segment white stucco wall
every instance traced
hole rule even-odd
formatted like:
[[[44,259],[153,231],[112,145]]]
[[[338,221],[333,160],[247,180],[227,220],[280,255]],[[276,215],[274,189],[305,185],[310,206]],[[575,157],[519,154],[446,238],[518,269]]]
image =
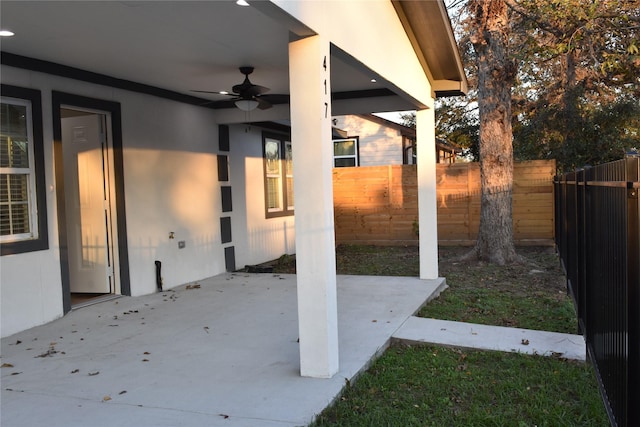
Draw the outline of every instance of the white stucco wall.
[[[403,164],[402,141],[402,136],[399,131],[365,119],[361,117],[353,115],[335,117],[337,121],[336,127],[348,132],[349,137],[359,136],[359,154],[360,166],[377,166]]]
[[[49,241],[49,250],[0,257],[1,335],[6,336],[62,316],[62,291],[58,244],[58,224],[55,193],[51,99],[52,89],[121,103],[126,215],[128,235],[131,290],[134,296],[156,292],[154,260],[162,260],[165,289],[225,272],[224,255],[220,240],[221,201],[217,172],[218,128],[213,111],[131,92],[3,66],[1,70],[3,83],[40,90],[42,96],[43,124]],[[179,240],[187,242],[185,249],[178,249]],[[168,238],[170,230],[176,233],[174,241]]]
[[[163,288],[169,288],[224,272],[224,255],[220,245],[220,229],[221,203],[217,171],[218,129],[213,112],[201,108],[160,99],[151,100],[144,96],[130,95],[122,101],[125,188],[131,285],[133,296],[155,292],[155,260],[162,261]],[[178,249],[178,241],[185,241],[185,249]],[[170,231],[175,233],[174,240],[169,238]]]
[[[390,0],[346,1],[308,1],[270,0],[276,5],[317,33],[321,34],[338,47],[371,69],[406,93],[410,94],[425,105],[431,105],[431,85],[420,63]],[[335,108],[333,114],[343,114],[361,112],[357,110],[345,111]]]
[[[235,248],[236,267],[241,268],[247,265],[253,265],[275,259],[284,254],[295,254],[295,221],[293,216],[273,218],[265,218],[264,173],[262,151],[262,128],[250,125],[231,125],[230,130],[230,158],[231,166],[229,183],[232,187],[233,203],[232,226],[233,244]]]
[[[39,73],[2,66],[2,83],[40,90],[42,96],[49,244],[49,250],[0,257],[1,333],[3,337],[52,320],[63,315],[61,275],[58,246],[58,224],[55,191],[51,94],[53,90],[121,103],[126,215],[131,291],[134,296],[156,292],[154,260],[161,260],[164,289],[170,288],[225,272],[224,247],[235,246],[236,267],[264,262],[295,251],[294,216],[265,219],[264,185],[262,155],[262,128],[239,124],[230,126],[230,152],[221,153],[229,156],[230,180],[219,183],[217,169],[218,139],[218,118],[215,111],[149,96]],[[221,185],[230,185],[232,189],[233,212],[222,213],[220,190]],[[224,216],[231,216],[232,242],[221,245],[220,220]],[[185,241],[186,247],[179,250],[178,241]],[[169,239],[169,232],[175,232],[175,239]]]
[[[2,66],[2,83],[40,90],[42,95],[46,187],[50,249],[33,253],[0,257],[1,336],[5,336],[62,316],[62,294],[58,248],[58,230],[52,145],[51,91],[55,90],[120,103],[122,110],[123,150],[126,211],[131,289],[133,296],[155,292],[155,260],[162,260],[165,289],[224,272],[224,246],[235,245],[237,267],[268,260],[296,250],[293,217],[264,219],[264,184],[262,175],[261,130],[235,125],[231,127],[230,178],[233,194],[232,231],[233,243],[220,245],[220,217],[228,215],[221,212],[219,183],[217,179],[218,122],[227,123],[224,113],[238,116],[237,112],[217,112],[118,89]],[[431,88],[391,3],[387,0],[327,2],[296,2],[276,0],[276,4],[384,78],[423,103],[432,107]],[[264,117],[287,114],[283,105],[264,113]],[[186,241],[186,249],[177,249],[180,240]],[[171,231],[175,232],[175,240],[168,239]],[[433,132],[432,121],[428,121],[429,132]]]
[[[48,322],[62,315],[62,284],[61,284],[56,213],[53,159],[52,134],[51,90],[42,90],[42,101],[45,177],[47,205],[49,250],[0,257],[0,335],[4,337],[33,326]],[[51,87],[51,83],[47,77],[38,73],[25,73],[10,67],[1,66],[2,83],[29,88]]]

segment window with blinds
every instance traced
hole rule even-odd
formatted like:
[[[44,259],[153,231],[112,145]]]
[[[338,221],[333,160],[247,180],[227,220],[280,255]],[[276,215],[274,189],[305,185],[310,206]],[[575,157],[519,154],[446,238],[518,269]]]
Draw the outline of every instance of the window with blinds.
[[[265,188],[265,213],[267,218],[274,217],[293,215],[294,206],[293,183],[293,164],[291,142],[285,137],[281,137],[274,135],[263,135],[263,145]]]
[[[38,225],[35,206],[35,182],[31,106],[30,101],[26,100],[2,97],[0,108],[0,242],[9,242],[28,239],[38,238]]]

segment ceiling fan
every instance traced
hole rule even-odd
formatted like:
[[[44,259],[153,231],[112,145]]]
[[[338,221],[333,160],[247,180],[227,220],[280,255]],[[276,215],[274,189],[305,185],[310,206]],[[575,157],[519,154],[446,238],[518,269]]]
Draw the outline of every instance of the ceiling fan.
[[[213,91],[193,90],[193,92],[232,96],[232,99],[228,101],[213,101],[209,104],[217,105],[221,108],[229,107],[230,102],[234,102],[235,106],[244,111],[250,111],[256,108],[264,110],[271,108],[273,103],[284,103],[288,101],[288,95],[265,95],[270,89],[263,86],[253,84],[249,79],[249,75],[253,73],[255,67],[247,66],[239,67],[240,72],[245,76],[244,81],[240,84],[234,85],[231,92],[225,91]]]

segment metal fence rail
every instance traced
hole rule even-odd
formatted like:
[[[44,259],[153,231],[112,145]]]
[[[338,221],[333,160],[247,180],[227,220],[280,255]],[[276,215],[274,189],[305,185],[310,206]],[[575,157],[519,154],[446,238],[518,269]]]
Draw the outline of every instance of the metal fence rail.
[[[640,201],[639,196],[640,157],[629,157],[622,160],[579,170],[555,178],[556,244],[567,279],[567,287],[576,307],[579,330],[585,339],[589,358],[595,368],[604,402],[613,426],[640,426]]]

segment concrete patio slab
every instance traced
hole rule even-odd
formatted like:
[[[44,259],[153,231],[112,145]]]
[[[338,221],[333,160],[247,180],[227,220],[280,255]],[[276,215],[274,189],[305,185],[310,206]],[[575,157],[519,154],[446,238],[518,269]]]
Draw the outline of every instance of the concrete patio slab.
[[[586,357],[586,346],[582,336],[569,334],[475,324],[426,318],[411,317],[394,333],[393,338],[407,343],[425,343],[472,349],[490,350],[559,357],[584,361]]]
[[[331,379],[300,378],[297,323],[296,280],[294,275],[232,273],[218,276],[172,290],[142,297],[124,297],[75,310],[54,322],[2,339],[2,393],[0,422],[3,427],[20,426],[234,426],[269,427],[306,425],[339,394],[345,383],[367,367],[373,357],[385,349],[395,331],[431,297],[445,286],[443,280],[426,281],[415,278],[354,276],[338,276],[338,299],[340,372]]]

